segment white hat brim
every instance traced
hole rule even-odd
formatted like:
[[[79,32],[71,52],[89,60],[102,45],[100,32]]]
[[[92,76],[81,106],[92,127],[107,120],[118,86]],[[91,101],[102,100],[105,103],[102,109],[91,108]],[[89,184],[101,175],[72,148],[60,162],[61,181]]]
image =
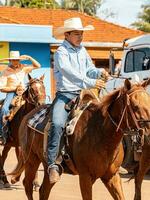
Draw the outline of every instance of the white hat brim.
[[[94,26],[90,25],[88,25],[82,28],[68,28],[60,27],[55,30],[54,33],[55,36],[59,36],[62,35],[66,32],[74,31],[78,30],[76,31],[87,31],[94,30]]]
[[[20,60],[22,58],[13,58],[15,57],[11,58],[12,57],[8,58],[4,58],[0,59],[0,61],[11,60]]]

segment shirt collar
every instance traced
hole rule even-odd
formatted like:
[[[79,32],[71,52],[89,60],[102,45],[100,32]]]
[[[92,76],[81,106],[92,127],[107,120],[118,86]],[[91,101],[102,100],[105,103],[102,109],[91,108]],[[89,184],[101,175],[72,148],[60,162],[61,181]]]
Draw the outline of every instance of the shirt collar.
[[[82,45],[78,46],[80,47],[75,47],[70,44],[67,40],[64,40],[63,43],[63,45],[67,47],[69,49],[73,49],[75,51],[79,51],[82,47]]]

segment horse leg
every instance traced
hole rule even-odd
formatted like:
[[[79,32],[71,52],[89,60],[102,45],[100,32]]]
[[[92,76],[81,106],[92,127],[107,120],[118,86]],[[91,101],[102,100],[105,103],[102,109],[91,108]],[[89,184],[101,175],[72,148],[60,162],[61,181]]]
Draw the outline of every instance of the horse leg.
[[[139,167],[137,171],[137,173],[135,173],[135,193],[134,200],[141,200],[141,188],[143,179],[145,174],[146,174],[150,167],[150,158],[147,158],[146,155],[148,153],[148,154],[149,156],[149,152],[148,151],[147,153],[143,153],[142,157],[141,155],[141,160],[139,162]]]
[[[92,186],[94,182],[90,176],[86,174],[82,175],[79,175],[80,191],[81,189],[82,199],[85,200],[92,200]]]
[[[33,181],[35,177],[37,171],[40,163],[40,161],[36,155],[31,152],[30,155],[29,159],[28,160],[25,165],[25,177],[23,181],[23,184],[25,188],[25,190],[28,200],[33,200]]]
[[[55,184],[50,184],[49,180],[49,176],[47,172],[47,167],[48,166],[44,165],[44,176],[42,184],[39,190],[39,200],[48,200],[49,196],[51,190],[54,185]]]
[[[8,155],[8,153],[11,148],[11,146],[9,146],[5,145],[2,151],[2,162],[1,160],[3,167],[5,162],[5,161]]]
[[[106,179],[104,178],[101,179],[102,181],[105,185],[112,196],[114,200],[125,200],[125,198],[123,192],[121,180],[120,175],[117,173],[110,178],[108,179],[107,177]]]
[[[16,157],[19,162],[19,157],[21,154],[21,147],[17,146],[15,148]],[[20,178],[21,174],[18,176],[12,176],[11,181],[12,184],[14,184],[20,180]]]
[[[0,189],[4,188],[4,184],[3,180],[4,172],[2,164],[2,157],[0,153]]]
[[[35,180],[34,178],[33,184],[35,191],[38,191],[38,189],[40,186],[38,179],[38,170],[35,175]]]
[[[10,186],[9,182],[8,182],[6,174],[4,170],[4,164],[7,157],[8,153],[11,148],[11,146],[9,146],[5,145],[2,151],[2,154],[0,160],[0,170],[1,172],[0,173],[2,177],[2,182],[3,180],[4,186],[5,188],[9,188]]]

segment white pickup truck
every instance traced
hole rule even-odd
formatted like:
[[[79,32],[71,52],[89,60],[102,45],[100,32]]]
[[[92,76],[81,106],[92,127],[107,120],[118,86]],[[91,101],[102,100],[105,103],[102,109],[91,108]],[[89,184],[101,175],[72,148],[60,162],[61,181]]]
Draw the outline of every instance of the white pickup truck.
[[[106,85],[106,88],[108,92],[109,92],[117,88],[122,86],[125,78],[129,78],[132,82],[138,82],[146,80],[149,78],[150,78],[150,34],[146,34],[135,38],[130,39],[125,41],[123,47],[123,55],[121,65],[121,69],[118,78],[112,78],[114,79],[108,81]],[[113,75],[114,70],[115,72],[114,60],[110,60],[111,65],[110,66],[110,71],[111,71]],[[111,59],[114,59],[112,56]],[[150,93],[150,87],[148,90],[149,90]]]
[[[101,90],[100,96],[102,97],[107,94],[113,90],[122,86],[123,86],[124,82],[124,81],[127,77],[132,83],[139,82],[146,80],[150,77],[150,34],[146,34],[135,38],[130,39],[125,41],[123,45],[123,55],[121,63],[120,73],[119,73],[118,77],[114,78],[117,75],[114,75],[115,69],[115,59],[111,53],[110,58],[110,70],[112,77],[112,79],[108,80],[106,84],[106,90]],[[124,155],[124,160],[122,164],[123,167],[129,171],[133,171],[133,166],[134,161],[137,161],[135,154],[136,150],[133,149],[136,149],[132,147],[137,143],[133,143],[133,138],[129,135],[125,135],[123,139]],[[148,87],[148,91],[150,94],[150,87]],[[135,138],[134,141],[135,142]]]

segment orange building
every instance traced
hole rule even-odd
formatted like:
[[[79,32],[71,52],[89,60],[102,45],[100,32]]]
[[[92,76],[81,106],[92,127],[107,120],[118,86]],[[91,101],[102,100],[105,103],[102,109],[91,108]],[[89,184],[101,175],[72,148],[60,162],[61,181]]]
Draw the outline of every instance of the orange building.
[[[83,43],[85,47],[86,47],[96,66],[99,67],[101,66],[104,67],[108,66],[109,53],[111,49],[115,49],[115,57],[118,61],[122,56],[122,43],[124,39],[129,38],[135,37],[143,34],[142,31],[135,30],[124,27],[102,20],[96,17],[89,16],[89,15],[70,10],[62,10],[58,9],[54,10],[46,9],[36,9],[38,8],[31,9],[27,8],[7,7],[0,7],[0,23],[18,24],[43,25],[52,25],[54,32],[57,27],[62,26],[64,21],[65,20],[72,17],[80,17],[84,25],[92,24],[96,29],[93,31],[89,31],[84,33],[84,39]],[[50,52],[54,52],[58,46],[62,41],[63,38],[59,37],[61,38],[57,38],[57,43],[50,44]],[[51,92],[53,97],[55,92],[54,81],[52,73],[51,76]]]

